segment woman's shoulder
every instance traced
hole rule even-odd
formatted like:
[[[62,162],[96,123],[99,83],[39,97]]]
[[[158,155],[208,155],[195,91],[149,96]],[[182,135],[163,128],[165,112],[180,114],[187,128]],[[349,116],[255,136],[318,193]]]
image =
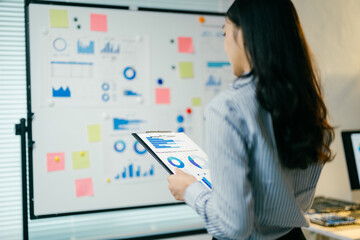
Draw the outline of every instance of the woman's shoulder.
[[[213,124],[217,124],[228,123],[224,125],[229,126],[239,133],[243,138],[250,146],[254,135],[254,130],[258,120],[259,109],[256,97],[255,84],[253,80],[248,82],[241,82],[241,85],[235,83],[221,93],[208,104],[205,113],[205,119]]]
[[[222,92],[211,101],[208,105],[206,111],[213,110],[221,114],[232,113],[240,113],[247,114],[252,111],[256,109],[258,105],[256,97],[255,79],[251,78],[252,79],[238,79],[233,82],[227,89]]]

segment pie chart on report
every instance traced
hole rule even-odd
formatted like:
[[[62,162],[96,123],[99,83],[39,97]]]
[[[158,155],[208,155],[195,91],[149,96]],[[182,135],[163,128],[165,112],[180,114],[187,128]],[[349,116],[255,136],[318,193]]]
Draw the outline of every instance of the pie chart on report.
[[[168,157],[167,159],[170,164],[178,168],[184,168],[185,166],[185,164],[179,159],[175,157]]]
[[[208,165],[206,160],[203,158],[199,156],[195,155],[191,155],[187,157],[189,158],[188,159],[192,165],[201,169],[208,169]]]

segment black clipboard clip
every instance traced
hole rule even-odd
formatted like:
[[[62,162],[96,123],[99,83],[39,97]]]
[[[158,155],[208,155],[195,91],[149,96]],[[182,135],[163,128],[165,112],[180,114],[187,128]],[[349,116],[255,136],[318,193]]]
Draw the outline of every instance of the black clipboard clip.
[[[172,131],[146,131],[146,133],[172,133]]]

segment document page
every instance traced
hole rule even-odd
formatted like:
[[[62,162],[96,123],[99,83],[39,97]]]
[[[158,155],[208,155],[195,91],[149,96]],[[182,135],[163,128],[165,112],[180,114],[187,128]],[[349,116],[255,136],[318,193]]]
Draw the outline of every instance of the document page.
[[[140,143],[145,145],[152,155],[156,154],[157,158],[154,156],[157,160],[162,162],[164,167],[166,166],[167,170],[174,173],[176,167],[185,172],[194,176],[206,186],[211,189],[212,188],[210,178],[210,174],[208,164],[208,158],[205,152],[190,139],[185,133],[161,132],[152,132],[150,133],[141,133],[135,134],[141,139]]]

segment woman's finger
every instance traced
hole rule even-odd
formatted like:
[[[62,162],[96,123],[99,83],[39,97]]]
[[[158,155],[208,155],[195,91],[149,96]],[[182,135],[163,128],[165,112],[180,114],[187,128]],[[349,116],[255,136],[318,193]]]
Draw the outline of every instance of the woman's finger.
[[[177,168],[175,168],[175,173],[178,174],[184,174],[186,173],[181,170]]]

